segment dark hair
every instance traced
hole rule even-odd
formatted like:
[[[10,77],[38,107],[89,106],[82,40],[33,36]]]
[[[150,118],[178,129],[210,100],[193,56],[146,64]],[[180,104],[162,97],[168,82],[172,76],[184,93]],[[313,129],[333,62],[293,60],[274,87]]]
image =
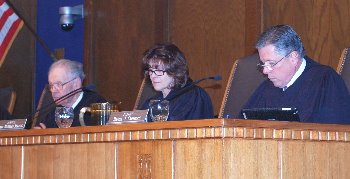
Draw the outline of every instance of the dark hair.
[[[160,64],[164,69],[170,77],[171,76],[174,80],[174,82],[170,88],[173,90],[179,89],[185,86],[187,82],[189,76],[189,72],[186,60],[184,55],[176,45],[169,43],[162,44],[158,44],[151,48],[146,51],[142,60],[142,68],[145,75],[146,79],[150,80],[148,72],[146,73],[149,68],[158,68]]]
[[[272,45],[275,46],[275,50],[277,54],[283,55],[287,55],[289,53],[296,50],[299,55],[301,59],[302,58],[304,57],[306,52],[300,37],[293,29],[291,26],[287,25],[278,25],[270,28],[263,32],[259,37],[256,43],[256,49],[260,49],[268,45]]]

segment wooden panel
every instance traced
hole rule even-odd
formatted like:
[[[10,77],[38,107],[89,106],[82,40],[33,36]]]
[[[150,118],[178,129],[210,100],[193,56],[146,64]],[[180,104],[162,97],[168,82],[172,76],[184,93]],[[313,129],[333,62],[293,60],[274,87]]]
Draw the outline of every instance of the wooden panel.
[[[336,68],[342,49],[350,45],[350,36],[346,35],[350,28],[350,23],[347,19],[350,14],[350,3],[346,0],[329,1],[323,0],[256,0],[252,1],[228,0],[216,1],[194,0],[185,0],[167,1],[157,0],[137,1],[133,0],[113,1],[99,1],[85,0],[85,5],[89,11],[89,15],[85,20],[85,62],[88,73],[88,83],[96,83],[98,91],[110,101],[123,101],[122,110],[131,110],[141,83],[140,72],[140,59],[144,50],[157,42],[166,41],[175,42],[184,52],[189,62],[191,77],[195,80],[218,74],[223,76],[223,80],[219,82],[204,82],[200,85],[206,88],[212,98],[216,115],[219,109],[231,66],[234,60],[254,52],[253,47],[258,31],[277,24],[291,24],[302,37],[308,55],[319,62]]]
[[[193,0],[189,1],[181,0],[174,1],[162,0],[132,1],[112,1],[114,2],[85,0],[85,5],[89,12],[89,16],[85,20],[85,70],[89,72],[88,79],[89,83],[96,83],[98,91],[110,101],[123,101],[122,110],[131,110],[137,94],[137,90],[141,84],[140,71],[140,59],[144,50],[157,42],[171,41],[181,48],[187,57],[191,76],[194,81],[208,76],[219,75],[223,76],[223,80],[218,82],[204,82],[201,86],[206,88],[213,101],[215,114],[218,113],[231,65],[234,60],[254,52],[253,46],[256,36],[260,30],[260,24],[261,0],[248,1],[232,0],[215,1]]]
[[[264,0],[245,0],[245,55],[248,55],[256,53],[257,51],[255,48],[255,44],[257,36],[261,33],[262,29],[261,25],[262,21],[262,1]]]
[[[319,142],[308,142],[303,143],[292,141],[287,141],[282,143],[282,176],[289,178],[347,178],[350,174],[349,166],[345,164],[350,160],[349,150],[350,152],[350,147],[344,143],[324,142],[322,144]]]
[[[155,0],[140,1],[134,0],[108,1],[99,1],[85,0],[85,5],[89,11],[89,15],[86,20],[85,30],[87,34],[85,37],[86,41],[85,46],[85,64],[89,64],[84,68],[89,72],[88,77],[88,82],[97,84],[97,91],[109,101],[122,101],[122,110],[132,110],[135,102],[138,90],[140,87],[142,78],[141,71],[141,60],[143,52],[155,44],[157,40],[163,39],[164,34],[159,32],[163,32],[163,17],[167,17],[163,13],[156,8],[166,9],[166,2]]]
[[[22,147],[20,146],[13,146],[9,147],[0,147],[0,160],[1,158],[0,167],[0,178],[9,178],[7,179],[14,178],[21,178],[21,171],[22,165],[21,167],[22,160],[21,162],[22,156]]]
[[[208,119],[204,120],[176,121],[153,123],[128,124],[101,126],[77,127],[62,129],[25,130],[13,131],[0,131],[0,174],[1,178],[160,178],[334,178],[345,178],[350,175],[349,170],[350,155],[348,155],[350,148],[349,133],[350,129],[349,125],[323,124],[313,124],[309,123],[224,119]]]
[[[346,0],[340,0],[334,1],[320,0],[316,1],[312,0],[296,0],[292,1],[286,0],[264,0],[264,8],[263,23],[265,29],[271,26],[279,24],[290,24],[298,32],[302,39],[307,52],[307,55],[313,58],[320,63],[328,65],[336,69],[341,52],[344,48],[350,46],[350,37],[347,35],[350,29],[350,23],[348,20],[350,13],[350,3]]]
[[[118,143],[118,161],[117,172],[118,176],[124,176],[121,178],[173,178],[172,174],[173,166],[172,162],[173,154],[173,141],[149,141],[145,142],[122,142]]]
[[[215,114],[218,114],[231,67],[235,59],[237,59],[245,55],[245,1],[237,0],[203,1],[205,0],[177,0],[170,3],[170,28],[169,33],[170,41],[176,44],[184,52],[189,64],[190,75],[193,80],[198,80],[204,77],[216,75],[221,75],[223,80],[216,82],[209,81],[203,82],[200,86],[204,87],[211,97],[213,102]]]
[[[28,29],[24,24],[22,29],[14,40],[12,45],[7,54],[5,61],[0,69],[0,88],[7,87],[13,88],[16,90],[17,98],[13,114],[18,118],[24,118],[33,110],[34,94],[34,89],[35,57],[35,39]],[[37,4],[37,0],[24,1],[20,0],[11,0],[11,1],[20,14],[24,17],[31,26],[35,29],[36,19]]]
[[[223,144],[221,139],[210,140],[208,139],[201,140],[180,140],[176,141],[175,152],[174,161],[175,159],[175,177],[178,178],[222,178],[222,154],[223,150],[222,146]]]
[[[262,141],[260,140],[232,140],[224,139],[224,155],[223,153],[224,170],[225,172],[223,178],[279,178],[278,161],[278,152],[277,141],[269,140]]]
[[[223,119],[204,119],[200,120],[195,120],[175,121],[129,124],[78,127],[64,128],[56,128],[37,130],[1,131],[0,134],[0,146],[32,145],[49,144],[71,144],[88,143],[105,142],[128,141],[159,140],[193,139],[214,138],[231,138],[288,140],[319,141],[350,142],[350,129],[348,125],[307,123],[297,122],[290,123],[288,122],[257,120]]]
[[[97,143],[95,144],[54,145],[29,146],[25,147],[24,156],[24,178],[58,178],[108,178],[115,178],[115,169],[116,155],[115,157],[116,149],[116,143]]]

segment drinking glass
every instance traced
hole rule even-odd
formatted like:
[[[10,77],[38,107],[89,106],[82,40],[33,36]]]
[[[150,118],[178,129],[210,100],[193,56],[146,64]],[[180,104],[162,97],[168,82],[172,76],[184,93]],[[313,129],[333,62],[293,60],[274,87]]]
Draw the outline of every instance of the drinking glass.
[[[151,100],[149,104],[150,116],[153,122],[160,122],[167,121],[169,113],[169,101],[165,100]]]
[[[55,114],[55,121],[58,127],[61,128],[66,128],[70,127],[73,121],[74,117],[74,115],[73,108],[69,107],[56,107]]]

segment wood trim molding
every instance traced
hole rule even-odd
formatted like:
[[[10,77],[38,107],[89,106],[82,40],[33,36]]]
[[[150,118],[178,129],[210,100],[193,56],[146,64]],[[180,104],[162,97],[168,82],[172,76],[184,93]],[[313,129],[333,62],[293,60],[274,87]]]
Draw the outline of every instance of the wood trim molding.
[[[231,138],[258,139],[277,140],[288,140],[319,141],[350,142],[350,126],[345,125],[297,123],[270,121],[241,120],[231,119],[208,119],[206,120],[197,120],[150,123],[128,124],[104,126],[75,127],[64,129],[49,129],[39,130],[17,131],[6,131],[0,132],[0,146],[25,145],[65,144],[70,143],[85,143],[108,142],[133,141],[156,140],[198,139],[216,138],[220,139]]]
[[[154,140],[167,140],[188,139],[229,138],[256,139],[279,140],[291,140],[314,141],[350,142],[350,132],[341,131],[339,132],[330,131],[308,130],[279,129],[263,128],[232,127],[231,127],[209,127],[205,128],[193,128],[175,129],[130,131],[108,132],[104,133],[68,134],[45,135],[41,136],[26,136],[4,137],[0,137],[0,146],[25,145],[61,144],[76,143],[85,143],[108,142],[135,141]]]

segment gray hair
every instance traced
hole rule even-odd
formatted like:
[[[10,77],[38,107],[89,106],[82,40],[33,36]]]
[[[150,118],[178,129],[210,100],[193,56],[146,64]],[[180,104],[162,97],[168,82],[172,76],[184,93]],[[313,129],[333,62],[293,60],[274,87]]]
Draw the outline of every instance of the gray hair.
[[[66,72],[68,73],[72,76],[74,77],[78,77],[83,81],[85,77],[85,75],[83,71],[83,65],[79,62],[66,59],[60,59],[52,64],[49,69],[49,72],[50,74],[51,70],[59,66],[63,66],[67,68],[68,71]]]
[[[273,45],[275,48],[275,52],[280,55],[287,55],[293,51],[296,51],[299,55],[300,59],[304,57],[306,52],[300,37],[293,29],[291,26],[287,25],[278,25],[270,28],[263,32],[259,37],[256,43],[255,48],[260,49],[268,45]]]

